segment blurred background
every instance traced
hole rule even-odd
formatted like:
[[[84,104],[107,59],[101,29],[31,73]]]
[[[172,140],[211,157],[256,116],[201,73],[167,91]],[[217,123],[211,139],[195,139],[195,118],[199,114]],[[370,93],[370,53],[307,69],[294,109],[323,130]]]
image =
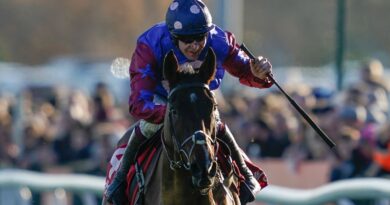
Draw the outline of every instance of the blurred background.
[[[389,76],[390,56],[390,2],[385,0],[297,0],[293,1],[275,0],[210,0],[204,2],[210,7],[214,23],[234,33],[239,42],[244,42],[255,54],[265,56],[272,62],[276,79],[299,104],[338,145],[331,151],[326,145],[279,92],[275,86],[269,89],[261,90],[239,86],[237,79],[226,76],[217,95],[222,118],[230,127],[242,149],[267,172],[271,184],[287,187],[308,189],[321,186],[337,180],[361,177],[388,177],[390,170]],[[127,111],[127,100],[129,93],[129,78],[115,78],[110,69],[112,61],[118,57],[131,58],[137,36],[153,24],[163,21],[170,0],[120,0],[114,1],[70,0],[66,1],[34,0],[1,0],[0,5],[0,169],[16,168],[47,173],[81,173],[105,177],[107,164],[121,135],[134,121]],[[73,193],[61,194],[45,193],[0,187],[0,204],[99,204],[100,196]],[[368,200],[347,200],[330,204],[388,204],[388,201]]]

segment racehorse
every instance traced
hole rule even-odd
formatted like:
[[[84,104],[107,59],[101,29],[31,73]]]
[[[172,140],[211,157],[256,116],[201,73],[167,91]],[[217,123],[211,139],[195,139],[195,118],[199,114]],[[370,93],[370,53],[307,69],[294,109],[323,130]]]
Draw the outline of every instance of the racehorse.
[[[157,168],[152,177],[150,183],[146,185],[145,191],[144,204],[157,205],[155,204],[176,205],[207,205],[240,204],[237,187],[238,183],[238,178],[233,172],[227,176],[222,173],[217,157],[217,153],[221,144],[217,138],[217,118],[216,114],[217,104],[214,95],[210,90],[208,86],[216,71],[216,60],[215,54],[210,47],[205,60],[202,64],[199,69],[181,69],[178,64],[177,58],[172,51],[167,54],[164,61],[163,70],[164,78],[168,81],[170,90],[168,97],[167,107],[161,139],[163,150],[158,163]]]

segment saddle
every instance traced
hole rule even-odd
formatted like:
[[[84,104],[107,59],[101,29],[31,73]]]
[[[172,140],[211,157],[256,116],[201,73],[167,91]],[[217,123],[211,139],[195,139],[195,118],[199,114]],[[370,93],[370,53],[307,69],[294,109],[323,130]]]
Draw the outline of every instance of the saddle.
[[[126,194],[130,193],[131,195],[127,196],[130,205],[142,205],[144,198],[145,188],[150,181],[156,169],[162,152],[162,148],[161,135],[162,130],[160,129],[154,136],[144,142],[139,148],[136,159],[136,163],[131,166],[129,171],[127,175],[127,181]]]
[[[127,181],[126,194],[130,193],[131,194],[126,196],[130,205],[143,205],[145,189],[150,182],[153,175],[157,168],[160,157],[163,149],[161,139],[161,134],[162,130],[160,129],[154,136],[144,142],[139,148],[136,159],[136,163],[131,166],[127,176]],[[222,173],[225,178],[229,178],[233,173],[241,181],[246,180],[240,172],[238,167],[235,162],[231,160],[229,149],[223,142],[218,142],[219,144],[217,154],[218,163]],[[253,163],[248,159],[242,150],[242,154],[246,157],[246,164],[260,184],[261,188],[263,188],[268,185],[267,178],[262,169]],[[240,189],[237,186],[237,191]]]

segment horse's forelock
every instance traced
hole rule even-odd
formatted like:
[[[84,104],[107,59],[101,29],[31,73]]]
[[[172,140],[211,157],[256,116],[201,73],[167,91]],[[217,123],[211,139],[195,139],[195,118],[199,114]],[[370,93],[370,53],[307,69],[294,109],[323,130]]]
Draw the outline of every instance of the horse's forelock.
[[[189,63],[185,63],[181,65],[180,64],[178,71],[180,73],[185,73],[192,74],[196,73],[196,71],[194,67]]]

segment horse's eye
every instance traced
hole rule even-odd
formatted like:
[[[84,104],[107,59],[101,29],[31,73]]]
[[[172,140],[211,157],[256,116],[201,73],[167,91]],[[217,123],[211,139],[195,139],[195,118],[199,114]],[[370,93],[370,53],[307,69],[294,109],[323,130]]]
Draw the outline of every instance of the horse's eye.
[[[218,107],[218,104],[215,103],[213,106],[213,110],[216,111]]]

